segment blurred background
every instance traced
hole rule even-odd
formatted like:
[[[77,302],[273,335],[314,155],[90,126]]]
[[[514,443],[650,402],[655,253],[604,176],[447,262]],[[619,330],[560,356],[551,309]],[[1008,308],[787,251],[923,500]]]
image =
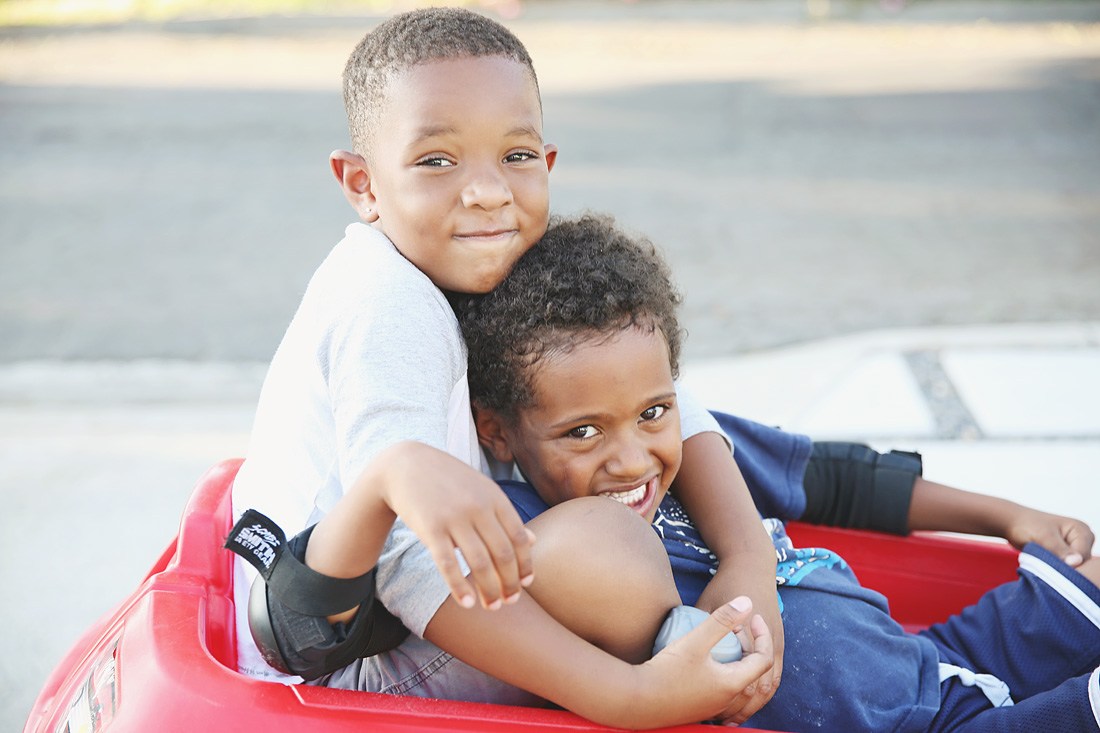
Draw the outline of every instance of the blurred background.
[[[327,168],[330,150],[349,146],[339,87],[344,58],[363,33],[388,14],[417,4],[307,0],[0,0],[0,491],[7,509],[0,519],[4,653],[0,663],[0,729],[20,727],[44,677],[81,630],[130,591],[171,536],[192,482],[214,461],[244,452],[259,381],[310,275],[353,218]],[[535,59],[543,94],[547,139],[562,149],[551,179],[554,211],[605,210],[665,248],[684,293],[688,361],[748,356],[825,339],[898,329],[1029,324],[1043,330],[1100,322],[1100,3],[1095,0],[825,0],[657,1],[500,0],[469,4],[515,29]]]
[[[518,15],[509,21],[534,56],[545,98],[546,136],[563,150],[553,177],[553,208],[563,214],[586,208],[614,212],[625,225],[649,234],[668,251],[687,295],[688,354],[725,354],[880,327],[987,322],[1051,321],[1100,316],[1100,128],[1099,1],[958,2],[935,0],[898,5],[859,1],[625,2],[530,1],[503,4]],[[8,26],[0,46],[3,115],[0,204],[0,359],[264,361],[268,359],[316,262],[340,236],[350,213],[327,169],[331,149],[348,146],[338,80],[347,51],[375,20],[378,3],[336,5],[349,15],[323,15],[321,2],[270,2],[273,8],[313,10],[307,14],[253,15],[269,3],[160,0],[102,2],[6,0],[0,6],[13,22],[36,8],[56,8],[78,25]],[[97,16],[76,11],[101,6],[105,25],[89,24]],[[130,8],[142,20],[106,22]]]

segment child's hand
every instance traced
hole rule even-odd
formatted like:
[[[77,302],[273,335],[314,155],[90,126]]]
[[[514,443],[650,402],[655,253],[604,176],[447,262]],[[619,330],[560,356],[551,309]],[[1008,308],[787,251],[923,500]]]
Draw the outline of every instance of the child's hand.
[[[479,600],[483,607],[492,610],[518,599],[521,589],[533,582],[532,551],[534,535],[526,528],[505,494],[494,481],[446,453],[416,443],[407,443],[390,467],[385,484],[385,503],[396,513],[427,547],[453,595],[461,606],[471,608]],[[460,552],[470,570],[469,576],[464,576],[455,550]]]
[[[1072,567],[1076,567],[1090,557],[1095,540],[1094,534],[1084,522],[1071,518],[1055,515],[1025,507],[1020,507],[1007,521],[1004,537],[1015,547],[1021,549],[1029,542],[1034,542],[1055,554]]]
[[[745,721],[755,710],[747,711],[746,707],[754,698],[759,681],[770,673],[773,662],[772,636],[761,616],[752,614],[752,603],[747,597],[742,596],[716,609],[709,618],[685,636],[671,644],[643,666],[653,673],[661,676],[659,687],[663,699],[672,707],[683,706],[684,712],[671,717],[689,720],[692,710],[707,709],[701,717],[734,726]],[[736,662],[721,665],[710,656],[710,649],[730,631],[742,636],[751,630],[751,645],[743,641],[744,649],[753,649]]]

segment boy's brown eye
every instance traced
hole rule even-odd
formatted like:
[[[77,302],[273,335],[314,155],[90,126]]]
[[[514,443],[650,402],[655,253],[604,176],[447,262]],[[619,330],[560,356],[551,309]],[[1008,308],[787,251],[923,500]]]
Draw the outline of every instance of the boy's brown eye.
[[[531,151],[520,151],[511,153],[504,158],[505,162],[524,162],[538,158],[537,154]]]
[[[583,439],[592,437],[597,433],[594,427],[590,425],[586,425],[577,427],[569,431],[568,436],[574,438]]]
[[[666,405],[655,405],[643,411],[640,416],[643,421],[651,421],[657,419],[662,416],[667,412],[668,408]]]

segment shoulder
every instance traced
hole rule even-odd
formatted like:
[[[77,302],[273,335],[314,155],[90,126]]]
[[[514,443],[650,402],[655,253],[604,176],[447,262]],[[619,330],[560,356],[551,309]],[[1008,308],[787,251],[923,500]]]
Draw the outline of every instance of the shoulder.
[[[429,309],[450,315],[450,308],[443,294],[427,276],[406,259],[382,233],[361,223],[349,225],[344,237],[334,248],[316,272],[307,289],[307,296],[314,295],[324,298],[370,305],[369,310],[387,310],[400,312],[410,308]]]
[[[411,355],[421,352],[447,352],[464,363],[465,357],[459,326],[447,299],[428,277],[403,257],[386,237],[376,230],[363,224],[351,224],[343,240],[339,242],[315,273],[307,288],[297,317],[312,322],[332,345],[350,342],[384,352],[394,348]]]

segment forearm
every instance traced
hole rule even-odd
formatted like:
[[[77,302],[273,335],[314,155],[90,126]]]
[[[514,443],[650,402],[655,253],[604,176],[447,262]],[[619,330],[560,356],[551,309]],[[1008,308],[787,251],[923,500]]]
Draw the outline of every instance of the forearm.
[[[781,679],[783,664],[784,636],[775,582],[776,558],[771,539],[764,529],[744,479],[722,436],[712,433],[701,433],[685,441],[683,448],[683,463],[674,488],[704,540],[718,558],[718,570],[695,603],[702,610],[711,610],[739,595],[748,596],[769,630],[773,665],[768,674],[762,677],[753,692],[739,702],[726,718],[729,722],[740,723],[747,719],[771,699]]]
[[[736,595],[748,595],[761,613],[775,605],[775,551],[764,529],[740,471],[721,436],[704,432],[685,441],[683,465],[673,488],[708,546],[719,559],[719,571],[699,600],[699,608],[710,611]]]
[[[712,550],[719,559],[718,569],[697,601],[695,605],[703,610],[711,611],[739,594],[749,596],[757,609],[771,625],[778,620],[778,604],[776,596],[776,560],[775,551],[759,520],[743,526],[724,525],[711,531],[736,536],[736,542],[724,543],[724,547]],[[773,632],[780,633],[779,629],[773,628]],[[705,530],[700,529],[705,538]]]
[[[1024,508],[1020,505],[1004,499],[966,491],[923,479],[916,478],[909,513],[910,530],[945,531],[992,536],[1005,537],[1013,517]]]
[[[364,470],[332,510],[319,521],[314,529],[305,553],[305,564],[316,572],[335,578],[353,578],[364,574],[376,566],[386,539],[397,517],[385,499],[386,482],[394,480],[392,474],[404,461],[415,460],[415,452],[419,444],[409,442],[398,444],[382,452]],[[358,610],[357,606],[326,618],[332,624],[349,622]]]
[[[716,719],[740,722],[748,717],[742,713],[748,688],[770,674],[774,658],[770,634],[745,597],[720,607],[691,632],[645,663],[631,665],[595,647],[563,628],[527,594],[517,603],[491,615],[482,609],[462,610],[449,598],[437,612],[426,629],[425,638],[466,663],[505,682],[520,687],[600,724],[633,729],[656,728]],[[751,630],[750,650],[741,660],[722,665],[710,657],[710,649],[730,631]]]
[[[920,474],[920,460],[915,454],[879,453],[862,444],[842,442],[815,442],[804,480],[807,505],[802,521],[862,529],[872,529],[904,534],[912,530],[950,531],[973,534],[1004,536],[1014,516],[1023,508],[1013,502],[973,493],[925,480]]]
[[[721,560],[716,574],[707,585],[695,604],[701,610],[711,611],[732,598],[743,595],[752,599],[754,607],[766,623],[772,635],[777,673],[782,670],[782,660],[785,647],[782,617],[779,607],[775,576],[776,567],[774,550],[769,541],[767,554],[754,550],[747,550],[739,555]],[[766,536],[761,529],[760,534]]]
[[[914,486],[913,499],[910,509],[910,526],[914,529],[957,532],[1001,537],[1021,551],[1028,543],[1034,542],[1060,557],[1069,565],[1076,567],[1090,557],[1095,538],[1090,528],[1082,521],[1041,511],[999,498],[958,489],[919,478]]]
[[[383,452],[368,466],[331,511],[319,521],[311,536],[306,555],[306,564],[317,572],[337,578],[356,577],[367,572],[376,565],[386,538],[397,516],[384,499],[384,485],[387,480],[387,470],[401,460],[408,447],[404,443]]]
[[[651,727],[688,721],[664,719],[666,704],[656,704],[661,698],[659,694],[641,695],[639,668],[628,664],[588,643],[559,624],[525,593],[518,603],[491,613],[480,608],[462,609],[450,598],[440,608],[426,628],[425,638],[466,663],[509,684],[519,687],[596,722],[627,728]]]

